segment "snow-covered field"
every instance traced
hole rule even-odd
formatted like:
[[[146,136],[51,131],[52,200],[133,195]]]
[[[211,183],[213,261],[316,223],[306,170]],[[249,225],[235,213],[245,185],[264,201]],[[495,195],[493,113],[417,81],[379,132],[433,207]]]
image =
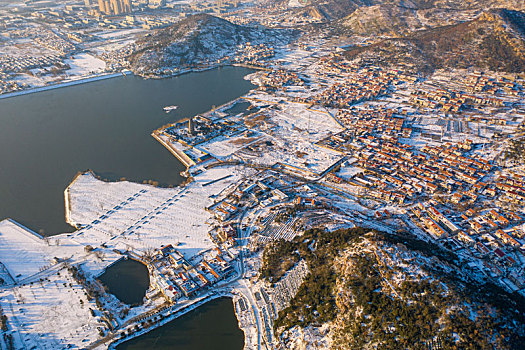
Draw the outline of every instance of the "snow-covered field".
[[[102,39],[86,45],[90,51],[95,53],[100,54],[109,52],[121,49],[129,45],[133,44],[136,40],[137,36],[146,31],[141,28],[136,28],[134,29],[128,29],[106,30],[100,32],[94,33],[98,38]]]
[[[109,74],[99,74],[84,78],[82,77],[71,77],[67,80],[63,80],[60,78],[56,78],[53,80],[47,80],[25,74],[18,75],[16,80],[33,87],[29,89],[0,95],[0,99],[8,98],[32,93],[44,91],[91,82],[100,80],[113,78],[122,76],[122,73],[111,73]],[[126,74],[132,74],[127,72]]]
[[[66,59],[65,62],[67,64],[71,67],[67,72],[68,75],[83,76],[87,75],[100,73],[104,72],[106,66],[105,62],[87,53],[81,53],[74,56],[70,59]]]
[[[210,141],[198,146],[198,148],[204,150],[208,153],[217,158],[227,157],[252,143],[259,141],[265,136],[259,133],[253,134],[255,135],[245,136],[244,134],[240,134],[234,137],[219,136],[215,138]]]
[[[88,301],[83,288],[76,282],[67,269],[64,261],[72,264],[83,263],[83,270],[91,274],[97,274],[121,256],[111,252],[89,257],[83,246],[70,239],[69,234],[65,234],[43,239],[14,221],[7,219],[0,222],[0,261],[6,269],[0,275],[7,285],[12,284],[0,292],[0,305],[4,313],[8,318],[10,327],[17,330],[13,335],[14,348],[62,349],[73,343],[78,349],[98,339],[97,327],[102,325],[99,318],[92,315],[89,308],[96,310],[95,301]],[[11,278],[6,278],[7,272]]]
[[[14,45],[6,45],[4,44],[0,45],[0,55],[22,56],[26,55],[34,57],[56,54],[56,51],[53,50],[40,45],[34,45],[33,41],[29,38],[21,38],[16,40]],[[3,2],[5,1],[0,1],[0,3]]]
[[[58,83],[62,81],[63,77],[50,75],[42,75],[42,76],[26,74],[27,73],[22,73],[17,75],[12,79],[17,83],[31,87],[37,87],[44,86],[48,84]]]
[[[280,50],[276,55],[276,62],[280,65],[288,69],[298,70],[300,71],[315,63],[317,61],[317,57],[328,54],[328,51],[324,50],[320,47],[316,47],[311,50],[306,50],[299,48],[288,49]]]
[[[355,175],[365,172],[363,171],[365,170],[356,166],[348,165],[346,166],[342,166],[338,172],[337,175],[342,178],[348,181],[348,180],[352,179]]]
[[[213,215],[204,209],[214,203],[210,195],[217,194],[229,185],[239,180],[239,174],[232,168],[215,168],[207,171],[195,177],[195,181],[182,188],[157,188],[153,186],[126,182],[109,183],[98,180],[89,173],[79,176],[68,189],[70,207],[69,222],[85,226],[72,236],[73,240],[83,245],[99,246],[103,244],[109,248],[125,249],[130,248],[140,251],[151,249],[158,249],[163,245],[172,244],[188,258],[214,246],[208,235],[209,226],[205,223]],[[203,187],[206,183],[229,175],[233,176]]]
[[[62,235],[54,237],[48,240],[43,240],[10,219],[7,219],[0,222],[0,261],[8,270],[12,278],[19,280],[33,275],[40,272],[44,267],[48,267],[54,264],[52,260],[55,257],[62,258],[68,258],[75,254],[83,252],[83,247],[70,241]]]
[[[139,254],[148,249],[158,249],[163,245],[172,244],[188,258],[203,251],[215,247],[208,235],[209,226],[206,222],[213,215],[204,209],[214,203],[214,197],[239,180],[243,173],[234,167],[210,169],[195,177],[194,181],[184,187],[172,188],[161,188],[124,181],[111,183],[98,180],[90,173],[79,175],[66,190],[68,222],[85,226],[74,233],[55,236],[45,240],[12,220],[0,221],[0,261],[18,283],[0,293],[0,305],[16,331],[14,340],[16,348],[33,347],[43,349],[55,349],[67,347],[68,343],[77,348],[83,348],[99,338],[97,327],[107,328],[101,323],[99,312],[91,313],[90,309],[98,310],[93,301],[88,301],[83,289],[72,277],[62,260],[74,265],[81,264],[83,272],[92,277],[98,275],[109,265],[121,257],[113,249],[131,249]],[[145,310],[144,306],[133,309],[127,317],[132,317]],[[98,249],[90,254],[84,249],[88,244]],[[11,282],[3,270],[0,275],[7,282]],[[152,304],[147,307],[159,306]]]
[[[326,137],[330,134],[342,131],[343,129],[335,119],[325,110],[314,110],[308,109],[306,104],[301,103],[293,103],[290,102],[280,105],[280,111],[274,114],[272,118],[283,130],[284,135],[288,134],[288,131],[294,131],[311,142],[316,142]]]
[[[256,155],[244,154],[242,155],[259,164],[272,165],[279,162],[294,167],[302,169],[308,172],[320,173],[328,168],[341,158],[341,154],[318,146],[313,144],[333,133],[339,132],[343,129],[328,112],[324,110],[317,111],[308,109],[306,105],[301,103],[285,102],[279,104],[279,109],[263,112],[274,127],[264,133],[268,135],[263,142],[269,141],[274,145],[270,147],[263,146],[265,150]]]
[[[88,301],[83,289],[72,277],[65,268],[41,281],[16,287],[0,293],[0,304],[12,327],[16,327],[18,333],[13,334],[16,349],[63,349],[69,344],[76,344],[77,348],[82,348],[82,344],[88,344],[98,338],[97,326],[101,325],[99,318],[91,315],[90,308],[96,309],[94,301]]]
[[[134,35],[145,32],[144,31],[144,29],[138,28],[135,28],[131,29],[127,29],[111,30],[107,30],[103,32],[97,33],[97,36],[104,39],[128,38]]]

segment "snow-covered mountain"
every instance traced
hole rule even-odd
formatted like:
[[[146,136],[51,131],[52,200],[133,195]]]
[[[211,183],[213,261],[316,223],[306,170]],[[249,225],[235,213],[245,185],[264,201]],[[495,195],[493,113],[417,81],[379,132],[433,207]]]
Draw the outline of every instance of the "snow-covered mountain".
[[[187,18],[175,24],[159,30],[152,34],[137,41],[137,49],[129,58],[132,70],[139,74],[157,73],[166,69],[193,67],[206,64],[211,64],[225,57],[234,54],[238,46],[249,42],[253,44],[257,43],[278,44],[288,42],[291,32],[241,26],[207,14],[199,14]]]

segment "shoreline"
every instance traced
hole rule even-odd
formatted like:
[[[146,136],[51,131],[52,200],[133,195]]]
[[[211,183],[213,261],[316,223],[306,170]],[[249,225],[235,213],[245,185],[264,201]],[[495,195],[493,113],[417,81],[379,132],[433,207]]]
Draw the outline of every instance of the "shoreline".
[[[8,222],[9,222],[19,227],[20,228],[26,233],[33,238],[35,238],[35,237],[40,240],[43,240],[44,238],[43,236],[29,228],[17,221],[9,217],[2,220],[0,220],[0,223],[5,221]]]
[[[154,138],[160,143],[185,166],[186,166],[186,171],[190,171],[189,170],[191,166],[195,165],[195,162],[192,160],[185,154],[181,151],[170,145],[170,144],[163,140],[159,134],[158,130],[156,130],[151,134],[153,138]]]
[[[190,68],[182,70],[172,74],[154,76],[146,75],[137,75],[130,70],[126,69],[115,73],[104,73],[92,75],[83,78],[63,81],[58,83],[36,87],[18,91],[0,94],[0,100],[35,93],[57,89],[59,88],[73,86],[96,81],[114,78],[121,76],[135,75],[143,78],[144,79],[157,79],[174,78],[186,74],[203,72],[224,67],[241,67],[256,70],[269,70],[269,68],[254,66],[251,65],[234,63],[235,64],[217,65],[211,65],[207,67],[197,68]]]
[[[125,338],[120,338],[113,341],[108,344],[107,349],[110,350],[115,349],[121,344],[139,337],[154,330],[158,329],[175,320],[185,315],[190,312],[195,310],[207,303],[213,300],[221,298],[229,298],[233,304],[234,296],[227,292],[223,294],[219,292],[220,293],[214,293],[197,300],[189,305],[185,306],[180,309],[175,311],[168,316],[160,320],[155,326],[155,324],[147,328],[141,328],[141,330],[130,335]],[[244,332],[240,327],[239,329],[244,333]],[[103,345],[102,343],[97,345]]]
[[[156,325],[139,331],[130,336],[123,339],[115,339],[111,342],[98,344],[96,346],[107,345],[109,349],[113,349],[118,345],[129,340],[133,339],[160,327],[213,300],[218,298],[225,297],[231,299],[238,327],[244,335],[243,339],[245,346],[247,341],[246,330],[240,326],[240,319],[235,308],[234,297],[230,292],[218,292],[214,291],[211,295],[207,295],[191,304],[184,307],[178,310],[169,310],[165,319],[161,321]],[[88,77],[30,89],[0,95],[0,99],[8,98],[65,87],[122,76],[135,75],[131,72],[121,72],[99,75],[95,75]],[[151,135],[169,151],[188,169],[196,163],[181,150],[172,146],[155,130]],[[72,223],[71,212],[70,188],[81,175],[88,173],[99,179],[91,169],[86,171],[77,173],[63,192],[65,211],[65,221],[77,231],[80,229]],[[207,112],[208,113],[218,109],[233,105],[242,99],[244,95],[237,98]],[[220,68],[222,66],[213,66],[203,69],[182,72],[176,75],[199,72]],[[33,231],[24,227],[16,222],[13,222],[34,234],[35,238],[44,239],[39,235]],[[103,273],[106,269],[121,259],[119,259],[107,266],[99,274]],[[182,187],[181,183],[176,187]],[[212,182],[221,180],[221,179],[212,181]],[[159,77],[162,78],[170,78],[168,77]],[[113,182],[121,182],[119,181],[110,181]],[[58,235],[64,234],[60,232]]]
[[[130,71],[125,70],[117,73],[105,73],[97,75],[94,75],[83,78],[65,81],[59,83],[42,86],[19,91],[2,94],[0,94],[0,100],[35,93],[66,87],[78,85],[91,82],[114,78],[121,76],[135,75]]]
[[[72,226],[76,230],[74,232],[78,231],[79,229],[73,222],[72,224],[71,215],[71,210],[70,197],[69,199],[70,194],[69,191],[71,187],[76,181],[79,177],[87,173],[91,174],[92,176],[96,178],[96,176],[94,172],[90,169],[86,171],[82,172],[78,172],[70,182],[69,184],[64,191],[65,216],[65,220],[68,225]]]
[[[270,68],[238,63],[231,63],[227,64],[218,64],[212,65],[205,67],[200,67],[186,68],[178,71],[171,74],[157,75],[152,74],[144,75],[139,74],[137,75],[145,79],[159,79],[172,78],[180,76],[186,74],[203,72],[215,69],[219,69],[225,67],[239,67],[246,68],[254,70],[262,70],[266,71],[270,70]]]
[[[251,340],[247,335],[249,333],[246,327],[242,327],[238,313],[235,306],[235,301],[238,296],[237,293],[228,290],[229,282],[226,286],[222,286],[217,290],[212,290],[186,305],[174,305],[157,313],[146,317],[149,318],[160,315],[165,317],[145,329],[142,325],[140,330],[129,335],[124,338],[118,336],[123,332],[128,333],[134,326],[140,324],[136,321],[129,324],[124,323],[126,328],[119,329],[111,338],[104,341],[104,338],[98,340],[86,347],[86,349],[115,349],[121,344],[134,339],[152,331],[158,329],[190,312],[195,310],[213,300],[224,297],[231,300],[233,309],[235,315],[237,328],[241,331],[244,345],[242,349],[251,349],[245,345]],[[96,176],[92,170],[88,170],[84,172],[77,174],[64,192],[65,198],[69,196],[69,188],[77,181],[80,176],[87,174],[96,178]],[[104,267],[105,268],[98,273],[91,275],[96,279],[109,268],[126,257],[121,257]],[[135,260],[144,264],[144,262],[128,254],[126,258]],[[99,182],[104,180],[97,179]],[[70,203],[69,197],[67,202]]]

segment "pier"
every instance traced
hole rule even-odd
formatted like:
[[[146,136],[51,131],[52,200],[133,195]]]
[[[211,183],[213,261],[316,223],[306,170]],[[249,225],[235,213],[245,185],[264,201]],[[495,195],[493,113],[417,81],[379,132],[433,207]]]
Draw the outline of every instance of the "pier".
[[[167,142],[160,136],[161,132],[157,130],[152,133],[153,137],[158,141],[184,165],[188,169],[192,166],[196,164],[193,160],[182,151],[177,149],[173,145],[168,142]]]

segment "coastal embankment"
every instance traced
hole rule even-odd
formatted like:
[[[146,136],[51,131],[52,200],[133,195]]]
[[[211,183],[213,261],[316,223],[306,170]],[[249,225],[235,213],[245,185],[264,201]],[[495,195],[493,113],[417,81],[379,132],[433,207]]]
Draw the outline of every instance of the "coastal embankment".
[[[270,68],[254,65],[238,63],[230,63],[228,64],[215,64],[202,67],[197,67],[181,69],[176,71],[169,74],[151,74],[139,75],[146,79],[159,79],[170,78],[180,76],[186,74],[203,72],[211,70],[218,69],[226,67],[235,67],[246,68],[254,70],[258,70],[269,71],[272,69]]]
[[[144,318],[133,320],[133,322],[128,322],[129,326],[124,330],[128,331],[126,336],[115,340],[113,339],[117,334],[112,337],[108,337],[108,339],[103,340],[91,345],[89,348],[94,348],[102,344],[110,342],[107,349],[118,349],[118,345],[130,340],[134,339],[163,326],[188,313],[213,300],[221,298],[233,298],[232,294],[228,292],[215,292],[196,299],[190,303],[185,305],[174,305],[164,309],[158,313],[150,315]],[[133,323],[139,321],[143,322],[149,319],[153,320],[157,316],[162,316],[159,321],[157,321],[151,326],[142,328],[135,332],[131,332]]]
[[[72,221],[71,217],[71,211],[70,190],[71,186],[73,185],[80,176],[86,173],[86,172],[78,172],[71,181],[64,191],[65,216],[65,221],[70,225],[78,229],[77,224]],[[96,177],[96,174],[91,170],[87,170],[88,174],[89,173],[94,177]]]
[[[181,150],[177,149],[174,144],[171,143],[166,141],[162,136],[160,132],[160,131],[157,130],[152,133],[153,137],[158,141],[184,165],[188,170],[191,166],[195,165],[195,162]]]
[[[2,99],[24,95],[34,93],[55,89],[65,87],[77,85],[96,81],[118,77],[126,75],[134,74],[130,71],[122,71],[124,72],[113,73],[94,75],[84,78],[67,80],[56,84],[52,84],[14,92],[0,95],[0,99]]]

